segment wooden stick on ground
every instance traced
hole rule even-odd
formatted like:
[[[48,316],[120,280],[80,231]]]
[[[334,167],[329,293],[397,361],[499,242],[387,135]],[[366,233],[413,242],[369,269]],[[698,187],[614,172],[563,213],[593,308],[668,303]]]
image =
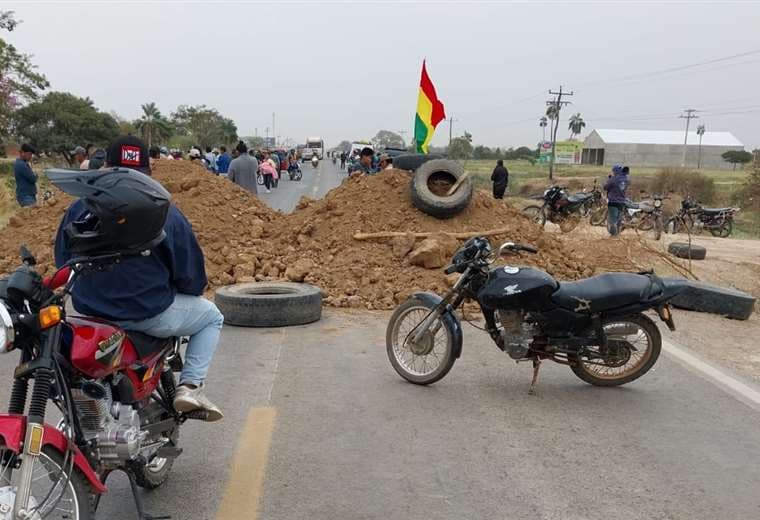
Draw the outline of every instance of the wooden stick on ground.
[[[441,234],[460,239],[466,239],[478,236],[490,236],[507,234],[515,228],[501,228],[479,231],[457,232],[443,232],[439,231],[433,232],[388,232],[366,233],[356,233],[353,238],[357,240],[364,240],[385,239],[405,236],[410,234],[417,238],[427,238],[434,235]]]
[[[465,172],[455,183],[449,190],[446,194],[447,198],[448,197],[454,194],[459,187],[469,176],[469,172]]]

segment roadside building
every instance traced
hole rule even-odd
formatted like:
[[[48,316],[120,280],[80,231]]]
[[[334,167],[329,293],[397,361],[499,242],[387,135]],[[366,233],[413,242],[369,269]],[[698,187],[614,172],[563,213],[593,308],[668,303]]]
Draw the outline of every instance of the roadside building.
[[[682,162],[684,141],[684,131],[672,130],[643,130],[595,129],[585,138],[581,164],[607,165],[622,164],[633,166],[680,166]],[[729,132],[708,132],[703,133],[701,144],[701,168],[730,169],[734,167],[720,156],[727,151],[744,149],[743,144]],[[696,168],[699,158],[700,138],[694,130],[688,133],[687,146],[686,167]]]

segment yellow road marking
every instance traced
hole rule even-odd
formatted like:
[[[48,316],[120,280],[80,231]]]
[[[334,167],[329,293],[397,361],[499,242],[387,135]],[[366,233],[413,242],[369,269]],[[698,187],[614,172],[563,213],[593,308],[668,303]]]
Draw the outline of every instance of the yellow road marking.
[[[277,412],[275,407],[259,407],[250,411],[233,459],[232,468],[226,485],[222,502],[216,514],[216,520],[256,520],[262,492],[270,445]]]

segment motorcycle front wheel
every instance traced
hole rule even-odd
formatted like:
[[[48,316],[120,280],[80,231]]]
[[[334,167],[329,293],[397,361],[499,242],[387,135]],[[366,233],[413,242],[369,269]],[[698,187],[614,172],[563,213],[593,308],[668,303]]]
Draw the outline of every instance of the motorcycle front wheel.
[[[454,336],[447,323],[439,317],[423,335],[417,344],[412,343],[412,338],[418,330],[418,325],[424,321],[435,306],[431,303],[413,298],[396,308],[388,324],[386,336],[387,355],[392,366],[401,377],[414,384],[425,385],[431,384],[443,378],[451,369],[456,359],[453,347]]]
[[[264,180],[263,175],[259,174],[257,174],[257,184],[260,185],[264,185]]]
[[[661,349],[661,335],[653,320],[642,314],[619,318],[606,318],[601,322],[609,343],[606,347],[596,346],[582,348],[574,359],[571,359],[571,368],[575,375],[584,381],[596,386],[619,386],[630,382],[642,376],[651,369],[659,357]]]
[[[522,210],[522,214],[538,225],[544,227],[546,220],[546,215],[543,207],[536,205],[531,205],[526,207]]]
[[[84,477],[75,467],[71,468],[70,476],[66,480],[66,473],[70,468],[70,460],[64,465],[64,456],[50,446],[44,446],[33,467],[31,492],[28,505],[30,510],[35,510],[29,518],[38,518],[66,520],[93,520],[95,516],[94,506],[96,502]],[[14,468],[23,455],[18,455],[3,449],[0,453],[2,468],[0,475],[0,511],[13,512],[20,471]],[[50,495],[45,503],[41,503],[51,490]]]
[[[606,224],[607,218],[607,206],[603,205],[592,207],[590,214],[589,221],[592,226],[602,226]]]

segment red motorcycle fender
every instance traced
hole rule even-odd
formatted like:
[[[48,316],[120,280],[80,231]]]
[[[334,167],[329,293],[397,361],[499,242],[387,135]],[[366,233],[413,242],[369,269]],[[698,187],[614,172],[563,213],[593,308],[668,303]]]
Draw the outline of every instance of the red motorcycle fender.
[[[6,448],[16,453],[21,452],[26,426],[26,417],[21,415],[14,415],[0,414],[0,436]],[[87,479],[95,492],[99,494],[105,493],[107,489],[93,470],[86,458],[77,447],[73,445],[74,459],[74,465]],[[42,442],[43,446],[51,446],[62,454],[66,451],[68,441],[62,432],[49,425],[45,424]]]

